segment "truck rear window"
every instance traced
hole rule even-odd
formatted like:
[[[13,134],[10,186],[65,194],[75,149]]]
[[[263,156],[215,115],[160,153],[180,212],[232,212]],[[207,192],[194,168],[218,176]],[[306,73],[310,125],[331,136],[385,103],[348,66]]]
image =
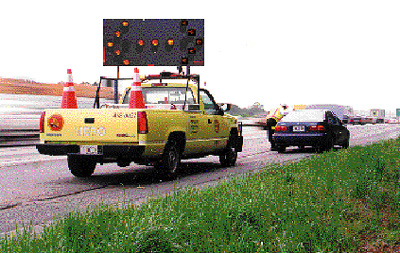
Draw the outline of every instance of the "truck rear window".
[[[152,88],[143,87],[142,89],[144,102],[146,107],[161,108],[165,105],[171,105],[171,104],[179,106],[180,105],[183,107],[186,98],[186,105],[191,104],[195,104],[194,96],[193,95],[191,89],[186,90],[186,88],[182,87],[177,88],[167,87],[156,87],[158,88],[150,87]],[[124,99],[124,104],[129,104],[130,94],[129,92]]]

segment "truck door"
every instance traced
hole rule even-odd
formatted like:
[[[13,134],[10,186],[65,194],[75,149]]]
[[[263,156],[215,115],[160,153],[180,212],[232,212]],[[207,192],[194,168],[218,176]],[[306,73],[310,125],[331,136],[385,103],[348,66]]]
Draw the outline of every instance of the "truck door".
[[[204,109],[206,113],[204,116],[206,125],[203,132],[205,137],[207,141],[208,146],[214,149],[221,149],[225,147],[227,142],[227,138],[229,137],[229,130],[225,119],[221,110],[218,105],[214,100],[213,96],[206,90],[200,90],[200,96],[204,105]]]
[[[188,127],[186,139],[185,153],[191,154],[196,153],[203,153],[207,151],[207,146],[205,142],[204,135],[204,130],[207,124],[206,119],[203,115],[199,108],[191,107],[199,103],[194,98],[192,90],[188,88],[186,95],[186,107],[184,110],[187,116],[188,124],[187,129]]]

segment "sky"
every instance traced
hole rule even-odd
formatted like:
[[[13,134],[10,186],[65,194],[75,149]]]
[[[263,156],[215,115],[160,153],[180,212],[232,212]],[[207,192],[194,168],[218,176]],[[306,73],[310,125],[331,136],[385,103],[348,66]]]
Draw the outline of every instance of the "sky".
[[[329,1],[322,0],[240,1],[172,1],[163,0],[143,1],[82,1],[3,1],[0,5],[0,78],[24,78],[40,82],[55,83],[67,80],[67,69],[72,69],[74,82],[97,82],[100,76],[116,77],[117,67],[102,66],[103,19],[205,19],[204,51],[206,65],[191,67],[191,73],[200,74],[202,87],[209,89],[218,102],[233,103],[245,108],[259,101],[268,110],[281,104],[339,104],[353,106],[355,110],[380,108],[393,111],[400,106],[400,1],[343,0]],[[163,70],[174,72],[176,67],[147,67],[139,67],[140,74],[156,74]],[[133,77],[134,67],[120,67],[120,77]]]

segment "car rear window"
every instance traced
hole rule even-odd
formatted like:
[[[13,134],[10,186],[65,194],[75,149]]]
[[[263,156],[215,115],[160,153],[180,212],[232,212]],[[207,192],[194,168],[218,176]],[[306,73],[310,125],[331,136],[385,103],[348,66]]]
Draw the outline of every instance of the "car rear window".
[[[303,110],[293,111],[286,116],[280,121],[282,122],[320,122],[324,121],[325,115],[325,110],[318,110],[307,109]]]

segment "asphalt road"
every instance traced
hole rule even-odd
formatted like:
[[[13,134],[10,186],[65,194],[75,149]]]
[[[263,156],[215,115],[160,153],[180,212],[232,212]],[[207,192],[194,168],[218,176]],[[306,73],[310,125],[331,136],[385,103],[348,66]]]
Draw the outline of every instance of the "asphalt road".
[[[239,155],[236,166],[231,168],[221,168],[217,157],[208,157],[200,159],[182,161],[181,172],[176,180],[170,181],[164,181],[156,176],[153,168],[144,166],[138,166],[132,163],[129,167],[121,168],[114,164],[98,165],[92,177],[83,179],[75,178],[70,174],[65,157],[51,157],[38,154],[34,147],[5,148],[0,150],[0,235],[13,231],[17,228],[21,228],[23,224],[32,224],[38,232],[43,225],[49,224],[54,218],[61,217],[70,211],[84,210],[99,204],[109,204],[121,206],[129,204],[139,204],[149,198],[160,196],[175,190],[190,187],[207,187],[236,175],[248,172],[257,172],[268,164],[288,162],[309,157],[314,154],[312,149],[301,150],[288,148],[286,153],[282,154],[270,151],[270,147],[266,137],[266,131],[253,127],[244,127],[244,150]],[[368,125],[364,126],[348,126],[351,133],[350,146],[359,145],[367,145],[382,139],[397,138],[400,134],[400,125]]]

